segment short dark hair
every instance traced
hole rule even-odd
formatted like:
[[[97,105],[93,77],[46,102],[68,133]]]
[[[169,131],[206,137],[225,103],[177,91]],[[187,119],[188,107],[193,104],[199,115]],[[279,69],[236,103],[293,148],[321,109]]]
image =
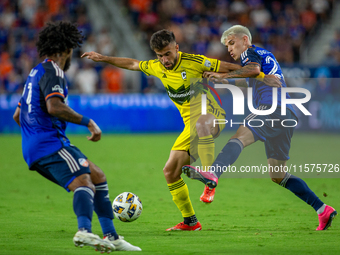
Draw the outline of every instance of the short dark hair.
[[[160,50],[169,45],[170,43],[175,42],[176,42],[174,33],[171,31],[164,29],[154,33],[151,37],[150,42],[150,46],[152,50]]]
[[[48,23],[44,29],[40,32],[38,40],[36,44],[38,52],[40,57],[45,56],[50,56],[56,53],[61,53],[73,48],[80,47],[80,45],[83,41],[83,37],[82,32],[77,29],[76,25],[69,22],[62,21],[55,23]]]

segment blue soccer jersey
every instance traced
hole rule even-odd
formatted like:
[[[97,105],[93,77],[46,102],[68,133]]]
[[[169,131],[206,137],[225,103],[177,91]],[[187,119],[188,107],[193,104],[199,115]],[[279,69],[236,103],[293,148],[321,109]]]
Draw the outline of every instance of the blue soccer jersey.
[[[256,64],[260,66],[262,72],[267,75],[271,74],[276,76],[280,78],[282,83],[282,87],[287,87],[282,72],[281,67],[272,53],[262,48],[253,45],[241,54],[241,62],[242,66],[250,64]],[[272,105],[272,91],[273,87],[271,87],[256,79],[249,79],[249,86],[253,88],[253,107],[258,109],[259,105]],[[282,106],[281,105],[281,88],[278,88],[278,92],[277,97],[278,107]],[[289,108],[296,116],[296,114],[291,104],[287,104],[287,108]],[[286,98],[291,98],[287,92]]]
[[[36,161],[57,151],[64,146],[70,146],[70,142],[65,133],[67,122],[60,119],[49,114],[47,110],[46,101],[52,97],[60,97],[67,105],[67,97],[68,91],[67,82],[65,78],[64,73],[55,62],[46,59],[45,61],[39,64],[31,70],[26,82],[22,97],[19,103],[21,109],[20,114],[20,119],[22,138],[22,148],[24,159],[31,169]]]

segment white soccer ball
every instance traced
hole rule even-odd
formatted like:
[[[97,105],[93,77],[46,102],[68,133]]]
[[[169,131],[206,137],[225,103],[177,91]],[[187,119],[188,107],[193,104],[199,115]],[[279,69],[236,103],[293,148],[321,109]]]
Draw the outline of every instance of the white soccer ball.
[[[124,192],[120,194],[114,199],[112,206],[115,217],[124,222],[131,222],[137,219],[141,214],[143,207],[142,208],[142,203],[138,196],[130,192]]]

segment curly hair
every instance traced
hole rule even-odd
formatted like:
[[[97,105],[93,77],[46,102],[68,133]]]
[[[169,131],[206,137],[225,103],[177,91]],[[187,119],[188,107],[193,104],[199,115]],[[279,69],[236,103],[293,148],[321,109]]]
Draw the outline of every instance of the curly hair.
[[[152,50],[161,50],[165,47],[169,45],[171,43],[176,41],[175,38],[174,32],[164,29],[154,33],[151,37],[150,42],[150,46]]]
[[[46,56],[50,56],[56,53],[61,53],[74,48],[79,47],[82,42],[84,38],[81,31],[78,30],[75,24],[69,22],[61,21],[56,23],[47,23],[47,26],[41,31],[40,31],[38,40],[36,44],[38,52],[40,57]]]

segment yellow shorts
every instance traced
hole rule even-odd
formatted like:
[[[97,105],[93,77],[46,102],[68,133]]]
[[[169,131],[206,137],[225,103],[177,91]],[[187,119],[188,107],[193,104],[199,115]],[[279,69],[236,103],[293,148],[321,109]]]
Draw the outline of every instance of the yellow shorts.
[[[198,137],[196,129],[196,123],[200,115],[198,115],[198,116],[185,122],[185,126],[183,131],[182,132],[178,137],[175,142],[172,148],[172,150],[182,150],[187,151],[191,157],[195,162],[198,158],[198,150],[197,146],[198,142]],[[208,114],[212,114],[217,119],[225,119],[226,115],[224,110],[218,105],[214,104],[214,106],[209,105],[207,108],[207,112]],[[217,138],[222,130],[225,128],[225,124],[219,124],[218,127],[219,128],[218,133],[213,138]],[[191,144],[192,146],[189,145]]]

